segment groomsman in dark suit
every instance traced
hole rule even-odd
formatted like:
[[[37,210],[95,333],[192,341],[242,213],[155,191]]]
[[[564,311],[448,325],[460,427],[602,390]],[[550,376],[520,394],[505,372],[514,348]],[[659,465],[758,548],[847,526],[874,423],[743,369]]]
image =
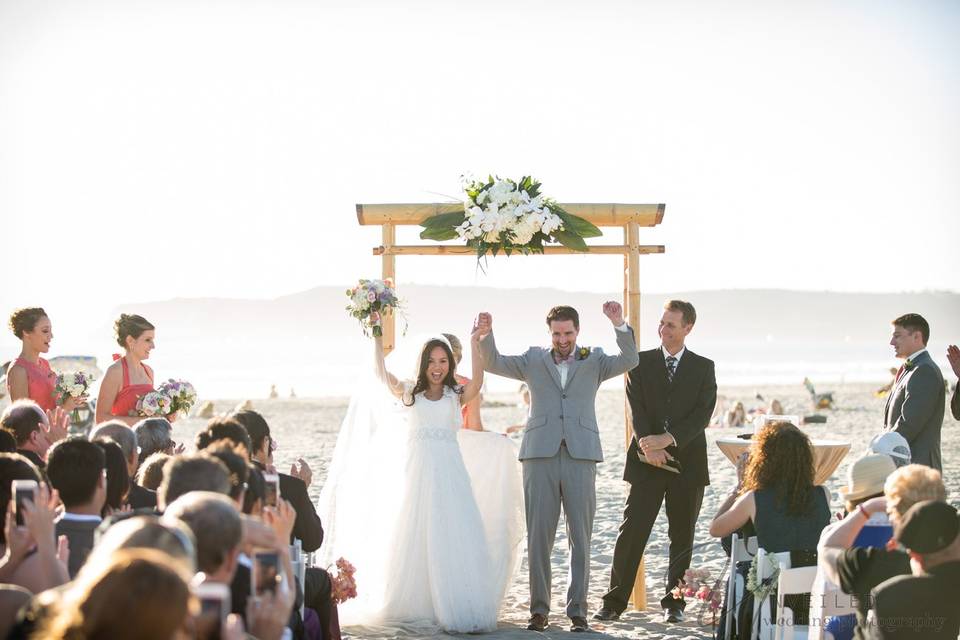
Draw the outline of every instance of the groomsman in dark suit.
[[[909,444],[913,463],[926,465],[938,470],[942,470],[941,449],[941,431],[945,408],[945,388],[942,372],[927,351],[926,347],[930,334],[929,323],[919,314],[907,314],[894,319],[890,345],[894,347],[896,357],[905,359],[897,373],[894,385],[888,396],[884,416],[884,431],[894,431],[904,436]]]
[[[633,435],[627,454],[624,478],[630,486],[615,548],[609,590],[603,597],[602,607],[593,618],[600,620],[615,620],[625,610],[650,533],[664,501],[668,520],[670,566],[662,604],[665,622],[683,621],[684,600],[670,593],[679,584],[690,564],[696,522],[700,511],[705,486],[709,484],[705,432],[716,403],[717,387],[713,362],[685,348],[685,339],[696,322],[695,308],[688,302],[672,300],[665,305],[659,328],[661,347],[639,353],[639,364],[627,374],[626,393],[631,415]]]
[[[956,420],[960,420],[960,348],[956,345],[950,345],[948,348],[947,357],[952,369],[958,380],[955,384],[953,393],[951,399],[951,413]]]

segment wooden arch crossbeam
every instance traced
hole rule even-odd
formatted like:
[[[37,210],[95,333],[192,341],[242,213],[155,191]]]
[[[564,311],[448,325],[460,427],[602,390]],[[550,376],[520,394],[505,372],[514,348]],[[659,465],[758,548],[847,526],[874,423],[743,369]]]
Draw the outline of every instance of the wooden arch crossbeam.
[[[627,319],[634,331],[638,349],[640,345],[640,255],[664,253],[664,245],[640,245],[640,227],[655,227],[662,222],[666,204],[576,203],[560,203],[563,209],[600,227],[621,227],[623,231],[623,243],[616,245],[589,245],[589,254],[604,255],[624,255],[623,287],[623,300]],[[440,244],[396,245],[396,227],[402,225],[418,225],[430,216],[462,210],[461,203],[401,203],[397,204],[357,204],[356,209],[359,225],[380,225],[382,232],[382,244],[373,249],[373,254],[382,257],[382,277],[396,279],[396,257],[406,255],[437,256],[460,256],[475,255],[475,250],[462,244],[456,245]],[[637,610],[646,609],[645,572],[641,562],[631,600]],[[385,354],[395,347],[395,316],[386,314],[383,318],[383,342]],[[544,248],[544,255],[559,255],[581,253],[562,246],[548,246]],[[625,417],[625,436],[628,446],[632,433],[628,413]]]

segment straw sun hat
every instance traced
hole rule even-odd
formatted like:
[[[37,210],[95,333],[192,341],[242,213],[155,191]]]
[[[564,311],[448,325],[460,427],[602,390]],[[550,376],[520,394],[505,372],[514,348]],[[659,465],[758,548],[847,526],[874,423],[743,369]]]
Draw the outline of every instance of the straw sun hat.
[[[889,475],[895,471],[896,467],[890,456],[882,454],[870,454],[862,457],[855,461],[848,471],[847,485],[840,488],[841,497],[847,501],[859,500],[866,497],[883,493],[884,482]]]

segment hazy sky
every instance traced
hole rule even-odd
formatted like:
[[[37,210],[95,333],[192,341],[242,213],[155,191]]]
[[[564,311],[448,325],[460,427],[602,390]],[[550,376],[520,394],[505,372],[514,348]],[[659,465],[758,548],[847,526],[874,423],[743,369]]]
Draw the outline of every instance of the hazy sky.
[[[0,310],[36,303],[64,311],[183,296],[268,297],[378,274],[379,229],[357,226],[355,202],[430,202],[457,195],[460,173],[535,174],[547,194],[567,202],[665,202],[664,225],[643,233],[644,242],[667,245],[667,254],[643,258],[642,288],[655,291],[764,287],[874,291],[959,289],[960,179],[960,3],[916,0],[823,2],[432,2],[155,1],[1,0],[0,5],[0,209],[5,265]],[[475,282],[496,286],[557,285],[580,290],[617,290],[622,282],[620,257],[496,259],[483,276],[470,258],[400,259],[400,280],[427,283]]]

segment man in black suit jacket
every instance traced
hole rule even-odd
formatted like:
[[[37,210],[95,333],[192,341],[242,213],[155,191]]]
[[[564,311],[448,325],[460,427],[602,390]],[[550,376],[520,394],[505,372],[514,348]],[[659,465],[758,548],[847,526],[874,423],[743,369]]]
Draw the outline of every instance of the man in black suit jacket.
[[[940,471],[942,467],[941,446],[941,433],[945,407],[945,387],[941,370],[931,357],[926,348],[930,335],[930,329],[926,320],[920,315],[910,313],[893,320],[893,330],[890,345],[894,347],[896,356],[905,359],[896,376],[894,385],[888,396],[884,416],[884,430],[900,433],[909,443],[913,463],[926,465]]]
[[[685,601],[670,594],[681,580],[690,563],[695,528],[705,488],[709,481],[704,430],[708,424],[716,402],[717,389],[713,362],[686,349],[684,342],[696,320],[695,308],[688,302],[672,300],[665,305],[659,328],[661,347],[640,353],[639,365],[627,374],[626,391],[634,434],[628,449],[624,477],[630,487],[615,548],[609,590],[603,597],[603,606],[594,617],[600,620],[615,620],[626,608],[648,538],[664,500],[666,504],[670,542],[670,564],[664,597],[661,601],[666,622],[682,622]]]
[[[321,521],[315,506],[308,493],[308,488],[312,479],[312,472],[304,459],[299,459],[290,470],[298,475],[290,475],[278,472],[280,496],[294,507],[296,516],[292,537],[301,541],[304,552],[313,552],[321,546],[324,533]],[[231,416],[245,428],[250,440],[251,461],[263,472],[273,465],[273,442],[268,424],[261,414],[251,410],[243,410]]]

